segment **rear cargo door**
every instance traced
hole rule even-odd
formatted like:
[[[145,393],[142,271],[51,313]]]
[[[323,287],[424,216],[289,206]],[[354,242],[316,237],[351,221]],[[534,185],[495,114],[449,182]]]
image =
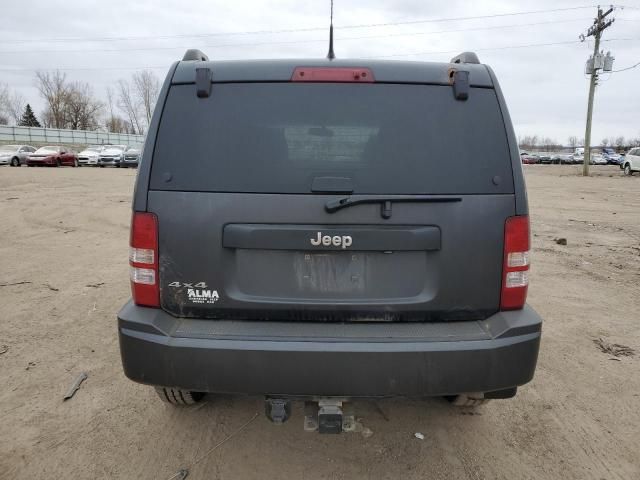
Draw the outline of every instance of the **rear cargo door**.
[[[209,98],[197,98],[193,85],[172,85],[165,105],[152,165],[147,207],[159,217],[161,306],[176,317],[367,321],[415,320],[419,321],[479,319],[496,311],[499,305],[504,220],[514,214],[513,181],[506,135],[495,92],[489,88],[472,88],[467,102],[456,101],[450,87],[438,85],[294,83],[214,83]]]

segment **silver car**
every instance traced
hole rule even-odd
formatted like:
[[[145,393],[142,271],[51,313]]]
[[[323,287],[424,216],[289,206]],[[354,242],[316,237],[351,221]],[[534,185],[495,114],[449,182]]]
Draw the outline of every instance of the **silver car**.
[[[104,148],[100,153],[98,161],[98,166],[101,167],[110,166],[114,166],[119,168],[124,159],[124,153],[127,149],[127,145],[109,145]]]
[[[10,165],[16,167],[26,164],[27,157],[36,151],[34,147],[23,145],[4,145],[0,147],[0,165]]]
[[[124,152],[124,159],[120,166],[126,167],[130,167],[137,168],[138,166],[140,154],[140,150],[136,148],[130,147]]]

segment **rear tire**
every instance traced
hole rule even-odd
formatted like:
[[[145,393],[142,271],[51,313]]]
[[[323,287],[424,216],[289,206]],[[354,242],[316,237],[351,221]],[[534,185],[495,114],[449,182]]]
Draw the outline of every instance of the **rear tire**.
[[[183,406],[196,404],[204,397],[204,393],[200,392],[193,392],[179,389],[164,387],[154,387],[156,392],[161,400],[172,405],[179,405]]]
[[[633,174],[633,173],[631,169],[630,164],[626,164],[624,167],[624,174],[627,176],[629,176]]]
[[[80,167],[79,166],[78,160],[74,160],[73,165],[74,168]]]
[[[17,158],[13,158],[11,161],[10,165],[13,167],[19,167],[20,165],[20,160]]]
[[[463,394],[448,396],[444,397],[454,406],[459,407],[477,407],[486,404],[490,399],[486,399],[482,393],[470,393],[468,394]]]

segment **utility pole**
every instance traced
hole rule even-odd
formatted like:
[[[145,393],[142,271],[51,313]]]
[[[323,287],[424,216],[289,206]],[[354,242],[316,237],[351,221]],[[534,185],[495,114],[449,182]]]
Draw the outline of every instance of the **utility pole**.
[[[588,31],[586,37],[593,36],[595,41],[593,57],[587,62],[588,70],[591,75],[589,92],[586,124],[584,153],[583,176],[588,176],[591,156],[591,132],[593,105],[595,90],[598,78],[598,69],[603,68],[602,65],[598,66],[598,59],[603,57],[599,52],[600,42],[602,32],[614,22],[614,18],[605,22],[606,17],[613,12],[614,9],[612,5],[604,14],[602,8],[598,7],[598,14],[593,24]],[[589,67],[590,63],[594,66]],[[581,36],[584,41],[585,37]]]

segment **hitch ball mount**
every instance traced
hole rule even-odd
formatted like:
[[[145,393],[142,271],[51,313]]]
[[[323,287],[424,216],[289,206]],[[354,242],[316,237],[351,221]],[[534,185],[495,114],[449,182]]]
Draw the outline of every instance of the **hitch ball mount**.
[[[342,432],[350,432],[355,431],[356,424],[352,406],[343,399],[322,398],[316,401],[309,401],[305,402],[305,407],[304,430],[312,432],[316,431],[322,434],[338,434]],[[265,412],[268,419],[276,424],[282,424],[290,418],[292,409],[291,400],[287,399],[266,397],[265,400]]]

